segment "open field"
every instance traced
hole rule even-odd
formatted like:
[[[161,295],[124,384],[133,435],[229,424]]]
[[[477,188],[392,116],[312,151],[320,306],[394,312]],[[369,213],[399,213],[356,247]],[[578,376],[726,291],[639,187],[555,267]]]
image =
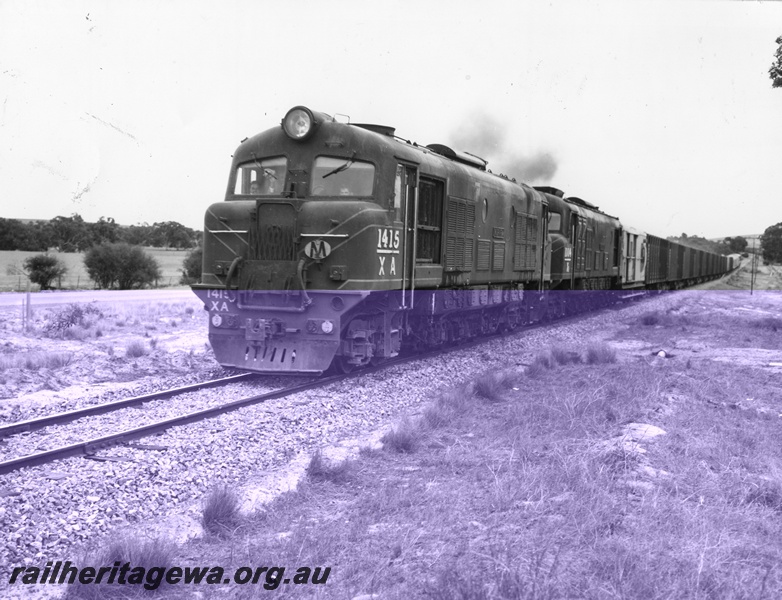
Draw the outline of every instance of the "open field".
[[[41,253],[37,252],[13,251],[0,251],[0,291],[25,291],[27,287],[27,279],[23,268],[25,259]],[[155,258],[159,263],[162,275],[158,285],[165,287],[179,284],[183,260],[187,256],[188,251],[157,248],[144,248],[145,252]],[[60,288],[65,289],[93,289],[94,283],[90,280],[83,263],[84,253],[72,253],[51,252],[47,254],[55,256],[65,264],[68,269],[66,275],[62,278]],[[32,284],[32,290],[37,291],[39,286]]]
[[[15,406],[25,402],[46,402],[51,396],[59,399],[78,398],[97,388],[121,389],[123,383],[184,375],[205,377],[212,370],[220,370],[208,345],[206,314],[200,301],[188,291],[177,292],[175,299],[156,299],[156,294],[166,295],[165,290],[101,291],[108,297],[103,301],[40,306],[47,298],[87,292],[64,292],[60,294],[41,294],[34,297],[30,328],[26,332],[22,326],[22,313],[18,306],[0,307],[0,413],[14,410]],[[144,351],[134,357],[129,349],[140,345]]]
[[[782,598],[782,412],[782,342],[782,294],[691,292],[668,295],[662,308],[619,320],[604,342],[544,349],[526,370],[496,368],[478,379],[443,390],[423,412],[403,420],[385,438],[384,450],[365,450],[357,460],[339,465],[314,457],[306,480],[255,516],[233,519],[230,530],[184,546],[171,563],[331,566],[328,583],[314,586],[276,585],[279,597],[312,598],[447,599],[620,599],[624,600]],[[260,598],[259,586],[234,586],[232,598]],[[207,599],[226,594],[204,589]]]

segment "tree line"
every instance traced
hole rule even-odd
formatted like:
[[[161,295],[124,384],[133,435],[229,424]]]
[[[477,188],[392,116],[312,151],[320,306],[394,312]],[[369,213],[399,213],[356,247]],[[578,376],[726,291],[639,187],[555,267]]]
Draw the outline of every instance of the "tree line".
[[[730,237],[726,237],[719,241],[710,240],[696,235],[690,235],[683,233],[679,236],[669,236],[667,239],[690,247],[718,254],[722,254],[745,253],[749,242],[743,236]]]
[[[58,216],[48,221],[23,221],[15,219],[0,218],[0,250],[46,251],[52,249],[62,252],[83,252],[92,247],[103,244],[124,243],[134,246],[144,246],[183,249],[193,248],[198,245],[201,233],[174,221],[158,222],[151,225],[145,223],[128,226],[120,226],[110,217],[102,217],[96,222],[87,222],[78,214],[74,213],[70,217]]]

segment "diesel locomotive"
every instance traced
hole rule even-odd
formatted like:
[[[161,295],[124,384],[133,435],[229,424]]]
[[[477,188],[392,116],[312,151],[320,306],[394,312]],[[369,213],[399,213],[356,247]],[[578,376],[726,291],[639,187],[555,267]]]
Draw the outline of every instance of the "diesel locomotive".
[[[595,290],[671,289],[718,276],[731,268],[728,258],[685,247],[628,227],[588,202],[549,187],[535,188],[490,172],[484,159],[440,144],[422,146],[396,137],[393,127],[339,122],[326,114],[297,105],[284,116],[280,125],[243,141],[234,153],[225,200],[211,205],[205,213],[202,281],[192,286],[209,314],[209,340],[220,364],[254,372],[322,373],[332,365],[344,371],[395,356],[405,347],[435,347],[568,312]],[[609,294],[591,295],[603,303]]]

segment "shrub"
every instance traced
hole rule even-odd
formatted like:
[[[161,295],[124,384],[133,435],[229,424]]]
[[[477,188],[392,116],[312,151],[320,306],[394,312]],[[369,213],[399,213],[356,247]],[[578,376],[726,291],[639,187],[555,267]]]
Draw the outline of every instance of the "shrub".
[[[182,263],[182,275],[179,282],[186,285],[199,282],[202,274],[203,249],[200,246],[190,251]]]
[[[155,283],[161,276],[160,266],[155,259],[144,252],[142,248],[124,243],[114,243],[95,246],[87,251],[84,260],[85,267],[90,277],[102,288],[110,288],[115,286],[119,289],[128,289],[139,288]]]
[[[204,500],[202,510],[202,515],[201,520],[203,528],[206,532],[218,535],[226,533],[236,527],[238,523],[239,511],[239,501],[237,493],[226,485],[219,485],[211,490]]]
[[[126,345],[126,357],[131,358],[137,358],[147,354],[146,348],[142,342],[138,340],[133,340]]]
[[[95,315],[99,317],[103,317],[103,313],[93,304],[81,304],[71,303],[65,307],[54,312],[44,327],[44,331],[49,334],[62,334],[71,327],[78,326],[84,326],[86,317],[90,315]]]
[[[26,271],[31,282],[38,284],[42,290],[51,289],[51,282],[62,277],[67,271],[67,267],[57,257],[44,254],[40,254],[27,258],[24,262],[24,270]]]
[[[660,321],[660,317],[658,313],[654,312],[649,312],[641,316],[640,321],[642,325],[647,326],[653,326],[657,325]]]

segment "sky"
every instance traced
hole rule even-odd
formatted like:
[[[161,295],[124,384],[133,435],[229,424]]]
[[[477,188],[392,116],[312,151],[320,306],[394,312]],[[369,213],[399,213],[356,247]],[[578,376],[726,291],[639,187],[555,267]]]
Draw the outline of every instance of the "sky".
[[[711,238],[759,233],[782,220],[782,89],[773,89],[768,74],[782,29],[782,1],[675,0],[523,0],[329,0],[0,0],[0,217],[47,219],[79,213],[87,222],[108,216],[125,225],[173,220],[201,230],[206,206],[224,199],[233,151],[242,139],[278,125],[288,108],[300,104],[353,122],[391,125],[401,137],[423,144],[443,143],[484,157],[492,169],[534,185],[551,185],[591,202],[630,225],[661,236],[688,234]]]

